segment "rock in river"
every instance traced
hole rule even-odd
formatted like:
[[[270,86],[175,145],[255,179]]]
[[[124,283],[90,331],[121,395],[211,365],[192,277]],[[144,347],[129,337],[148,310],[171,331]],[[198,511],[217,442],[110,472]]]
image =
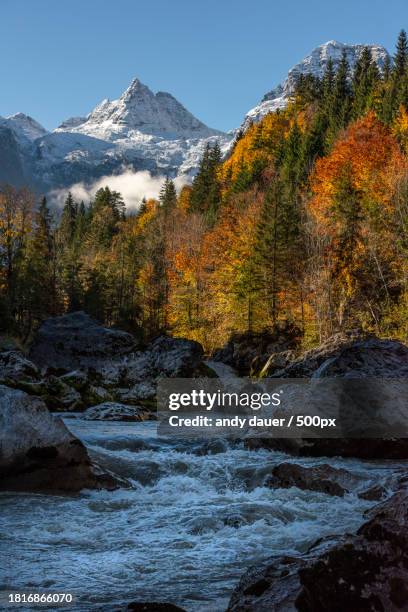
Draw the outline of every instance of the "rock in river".
[[[0,466],[0,490],[37,491],[54,491],[74,492],[86,488],[102,488],[115,489],[120,484],[112,474],[104,472],[92,464],[85,448],[81,442],[69,432],[62,420],[53,416],[41,399],[29,395],[22,391],[0,385],[0,437],[1,443]]]
[[[132,406],[114,402],[105,402],[87,409],[84,413],[83,418],[87,420],[97,420],[120,421],[140,421],[148,419],[151,414],[139,406]]]

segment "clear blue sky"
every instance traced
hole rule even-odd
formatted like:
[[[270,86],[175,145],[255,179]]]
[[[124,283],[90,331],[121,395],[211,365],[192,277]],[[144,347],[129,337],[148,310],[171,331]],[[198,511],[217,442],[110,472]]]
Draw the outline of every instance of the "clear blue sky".
[[[6,0],[0,0],[0,80],[1,84],[0,115],[5,116],[21,111],[29,114],[51,130],[67,117],[87,114],[102,98],[117,98],[135,75],[152,89],[170,92],[199,118],[212,127],[227,130],[239,125],[244,114],[270,89],[284,77],[288,69],[316,46],[331,39],[354,43],[380,43],[393,51],[397,34],[402,27],[408,29],[408,0],[341,0],[335,3],[323,0]]]

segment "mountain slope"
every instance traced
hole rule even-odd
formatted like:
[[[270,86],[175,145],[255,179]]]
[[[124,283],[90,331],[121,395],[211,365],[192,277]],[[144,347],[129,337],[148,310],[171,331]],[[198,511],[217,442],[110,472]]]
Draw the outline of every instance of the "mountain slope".
[[[267,93],[265,95],[260,103],[248,112],[242,124],[241,129],[245,130],[251,122],[257,122],[268,113],[285,107],[295,88],[296,82],[300,75],[312,74],[320,78],[324,75],[328,60],[331,58],[335,69],[337,68],[344,51],[351,70],[353,69],[364,48],[368,47],[371,51],[373,59],[377,64],[381,71],[389,54],[383,46],[377,45],[345,44],[337,41],[331,40],[317,47],[307,56],[290,70],[286,79],[280,84]]]

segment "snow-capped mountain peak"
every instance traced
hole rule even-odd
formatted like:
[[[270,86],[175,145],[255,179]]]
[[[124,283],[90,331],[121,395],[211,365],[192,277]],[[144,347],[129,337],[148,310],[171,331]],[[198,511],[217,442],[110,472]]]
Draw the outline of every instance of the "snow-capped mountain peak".
[[[384,67],[384,63],[389,55],[386,49],[380,45],[345,44],[335,40],[331,40],[317,47],[300,62],[293,67],[288,73],[287,78],[281,83],[265,94],[260,104],[259,104],[248,112],[241,127],[244,131],[251,122],[257,122],[268,113],[285,107],[294,91],[296,83],[300,75],[311,74],[322,79],[329,60],[330,58],[336,71],[344,52],[351,71],[353,70],[358,59],[365,48],[368,47],[371,52],[372,58],[377,64],[381,71]]]
[[[105,140],[112,141],[122,140],[133,136],[134,132],[144,134],[174,138],[200,138],[212,136],[221,133],[208,127],[196,118],[179,102],[171,94],[164,92],[159,92],[155,94],[137,78],[134,78],[119,99],[111,101],[106,99],[96,106],[85,121],[75,125],[71,122],[65,122],[58,130],[74,131]]]
[[[32,142],[38,138],[44,136],[48,133],[46,129],[31,117],[21,112],[20,112],[5,118],[1,118],[0,123],[10,128],[16,136],[17,140],[24,144]]]

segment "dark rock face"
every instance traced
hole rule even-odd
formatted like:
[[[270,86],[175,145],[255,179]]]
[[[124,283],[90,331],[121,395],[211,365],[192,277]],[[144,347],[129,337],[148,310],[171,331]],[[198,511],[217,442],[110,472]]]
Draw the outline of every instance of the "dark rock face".
[[[274,377],[289,378],[317,377],[356,376],[368,378],[374,378],[378,377],[387,378],[408,377],[408,347],[398,341],[392,340],[381,340],[375,337],[360,338],[352,335],[338,334],[329,339],[319,347],[307,352],[300,358],[287,367],[274,373]]]
[[[243,376],[260,374],[269,359],[270,361],[267,371],[271,374],[275,369],[284,367],[295,354],[293,350],[297,348],[301,337],[301,332],[297,327],[287,322],[281,322],[273,331],[257,332],[248,332],[241,334],[234,334],[223,348],[215,350],[211,359],[223,362],[237,370],[239,374]],[[277,356],[284,352],[285,356]],[[274,359],[270,359],[273,354]]]
[[[357,423],[370,422],[370,415],[367,411],[368,406],[374,411],[379,407],[393,407],[396,416],[404,424],[407,408],[406,393],[408,377],[408,347],[397,341],[380,339],[373,337],[360,338],[350,335],[337,335],[330,339],[320,347],[307,352],[304,356],[285,368],[273,374],[273,378],[306,378],[321,379],[330,378],[367,379],[365,395],[362,381],[355,386],[344,405],[344,415],[346,420],[348,407],[352,406],[357,419]],[[397,438],[397,434],[392,433],[385,437],[368,437],[362,442],[356,434],[337,438],[290,439],[256,438],[245,441],[249,448],[258,448],[262,447],[302,456],[334,456],[353,457],[365,459],[408,459],[408,438]],[[384,385],[381,379],[394,379],[391,384]],[[323,396],[326,389],[323,385]],[[341,416],[343,408],[339,408]],[[347,432],[345,419],[344,424]]]
[[[77,369],[95,368],[99,362],[126,355],[135,350],[136,342],[132,335],[119,330],[106,328],[83,312],[77,312],[46,320],[39,329],[30,351],[30,357],[39,367],[48,367],[67,372]]]
[[[160,374],[171,377],[191,377],[203,358],[203,347],[197,342],[180,338],[173,338],[162,336],[154,341],[148,348],[151,358],[153,369]]]
[[[119,485],[126,486],[126,481],[120,482],[111,474],[102,472],[97,466],[92,465],[85,448],[81,442],[70,433],[62,421],[51,415],[43,401],[18,390],[0,386],[0,437],[1,441],[0,468],[0,490],[29,491],[54,491],[75,492],[85,488],[101,488],[116,489]]]
[[[0,183],[4,183],[11,184],[15,186],[21,186],[27,182],[27,178],[25,174],[23,156],[21,149],[16,139],[12,130],[6,126],[0,125]]]
[[[260,566],[251,568],[244,574],[232,595],[228,609],[229,612],[264,612],[272,610],[310,612],[343,612],[348,609],[357,612],[400,612],[408,609],[408,494],[403,490],[370,511],[369,521],[362,526],[355,536],[347,536],[334,543],[330,538],[316,544],[302,557],[283,557],[270,559]]]
[[[396,494],[378,507],[371,515],[371,519],[361,527],[356,536],[348,538],[318,558],[316,562],[299,570],[302,589],[297,601],[297,607],[302,612],[313,612],[323,610],[331,610],[341,612],[346,609],[353,610],[383,610],[389,612],[408,610],[408,495],[405,491]]]
[[[338,496],[342,497],[348,491],[344,485],[350,483],[351,475],[345,470],[333,468],[327,464],[307,468],[296,464],[288,463],[284,463],[273,468],[272,473],[265,481],[265,485],[274,488],[284,488],[297,487],[301,489],[323,492],[329,495]]]

